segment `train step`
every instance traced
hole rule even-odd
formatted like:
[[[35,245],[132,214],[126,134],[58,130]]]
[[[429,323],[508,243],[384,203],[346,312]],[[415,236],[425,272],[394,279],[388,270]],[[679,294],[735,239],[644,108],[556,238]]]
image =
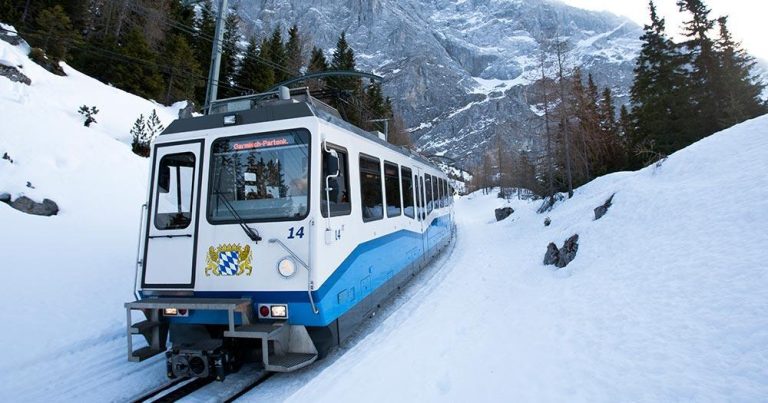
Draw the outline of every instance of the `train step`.
[[[149,346],[146,346],[135,351],[131,351],[129,357],[129,361],[134,362],[140,362],[145,360],[156,355],[163,353],[165,351],[161,350],[155,349]]]
[[[265,369],[269,371],[280,372],[289,372],[309,365],[318,359],[318,354],[306,353],[287,353],[282,355],[269,355]]]
[[[288,328],[288,326],[281,323],[255,323],[236,326],[233,331],[224,331],[224,337],[243,338],[248,338],[268,340],[274,340],[279,338]]]

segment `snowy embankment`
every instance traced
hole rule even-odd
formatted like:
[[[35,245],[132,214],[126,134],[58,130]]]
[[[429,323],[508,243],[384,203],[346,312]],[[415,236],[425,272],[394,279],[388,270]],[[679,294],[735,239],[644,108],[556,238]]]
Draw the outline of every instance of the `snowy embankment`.
[[[347,346],[302,372],[275,376],[245,397],[254,401],[658,401],[761,401],[768,393],[768,265],[762,248],[768,241],[768,115],[716,134],[675,154],[658,167],[606,176],[578,189],[573,199],[558,204],[548,215],[553,223],[546,228],[534,202],[511,201],[515,213],[504,222],[493,222],[493,209],[507,203],[490,195],[474,194],[456,201],[459,237],[452,252],[424,275]],[[56,200],[62,211],[55,217],[28,216],[0,203],[0,323],[0,401],[122,401],[165,381],[162,356],[137,364],[126,362],[123,302],[131,300],[139,208],[145,197],[147,161],[133,155],[125,142],[133,119],[159,106],[106,86],[65,67],[69,77],[54,77],[27,60],[23,50],[0,41],[0,62],[23,66],[33,85],[14,84],[0,76],[0,155],[6,151],[15,161],[0,160],[0,192]],[[541,263],[548,242],[561,243],[575,232],[581,237],[576,260],[560,271]],[[98,124],[86,129],[76,111],[81,104],[99,106]],[[594,222],[592,210],[614,193],[613,205],[604,217]],[[157,109],[165,122],[173,116],[173,109]]]
[[[60,212],[54,217],[33,216],[17,211],[0,202],[0,316],[3,330],[0,335],[0,397],[14,385],[14,371],[69,353],[73,345],[88,346],[109,339],[121,338],[125,319],[122,303],[132,297],[132,283],[140,207],[145,197],[149,161],[131,153],[129,130],[140,113],[146,117],[154,108],[166,125],[173,119],[181,105],[165,107],[103,84],[66,66],[66,78],[53,75],[27,58],[28,46],[16,46],[0,41],[0,64],[15,66],[32,81],[29,86],[0,77],[0,156],[6,153],[14,162],[0,158],[0,193],[8,192],[14,199],[24,195],[38,202],[48,197],[58,204]],[[83,127],[84,118],[76,112],[83,104],[98,107],[97,123]]]
[[[418,286],[424,290],[384,320],[376,329],[300,387],[285,378],[249,395],[253,401],[290,395],[289,401],[651,401],[762,401],[768,394],[768,262],[762,246],[768,243],[768,115],[707,138],[675,154],[658,167],[605,176],[577,190],[573,198],[556,206],[548,215],[553,223],[544,228],[544,216],[534,213],[539,204],[512,200],[515,212],[507,221],[493,222],[493,209],[507,203],[494,197],[477,193],[457,201],[458,242],[440,278]],[[548,241],[561,242],[576,232],[580,237],[578,255],[568,267],[559,270],[541,264]],[[594,222],[592,210],[614,193],[613,205],[603,218]]]

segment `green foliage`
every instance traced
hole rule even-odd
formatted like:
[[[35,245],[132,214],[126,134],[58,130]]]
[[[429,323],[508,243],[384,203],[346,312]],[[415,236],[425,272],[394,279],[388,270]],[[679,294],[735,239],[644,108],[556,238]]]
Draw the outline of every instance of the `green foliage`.
[[[97,123],[95,116],[99,111],[96,106],[88,107],[87,105],[83,105],[78,109],[78,113],[85,117],[84,126],[89,128],[92,123]]]
[[[321,48],[313,47],[311,54],[309,63],[307,69],[307,74],[323,72],[328,70],[328,64],[326,59]],[[319,90],[325,88],[325,80],[319,79],[311,79],[307,84],[311,90]]]
[[[114,51],[134,63],[115,63],[110,72],[110,81],[116,86],[124,90],[145,98],[154,99],[159,99],[164,87],[163,80],[157,64],[158,54],[150,48],[146,40],[139,29],[135,28],[130,31]]]
[[[297,77],[301,74],[301,70],[303,66],[303,61],[302,52],[303,52],[300,34],[297,25],[293,25],[289,30],[289,38],[285,46],[286,56],[286,67],[289,78]]]
[[[273,63],[273,71],[275,83],[280,83],[288,79],[289,77],[285,67],[287,62],[287,56],[285,47],[282,40],[281,27],[277,26],[274,30],[268,44],[268,52],[269,56],[268,59]],[[265,49],[262,46],[262,51]]]
[[[62,6],[56,5],[52,7],[44,9],[36,18],[36,23],[39,28],[39,33],[34,34],[35,43],[45,50],[47,55],[55,61],[63,61],[67,59],[69,48],[78,42],[79,35],[73,28],[70,18],[65,12]]]
[[[195,88],[203,84],[200,78],[201,74],[201,70],[194,56],[194,52],[184,36],[176,34],[168,36],[166,42],[164,56],[165,65],[164,72],[166,79],[166,89],[165,102],[169,104],[182,100],[190,100],[194,99],[195,93]]]
[[[219,77],[218,99],[241,95],[240,91],[231,88],[236,74],[237,62],[237,44],[240,38],[238,31],[240,20],[236,12],[231,12],[226,16],[224,36],[222,44],[222,48]]]
[[[143,157],[149,157],[150,153],[150,147],[152,140],[164,130],[164,127],[161,123],[154,108],[149,116],[145,121],[143,114],[140,115],[134,123],[130,131],[132,138],[132,151],[136,154]]]

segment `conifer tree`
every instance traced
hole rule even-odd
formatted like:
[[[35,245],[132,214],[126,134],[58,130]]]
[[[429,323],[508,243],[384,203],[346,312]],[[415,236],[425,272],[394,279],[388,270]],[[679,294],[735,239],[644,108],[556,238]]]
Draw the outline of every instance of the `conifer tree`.
[[[288,75],[286,66],[287,64],[287,58],[285,46],[282,39],[281,27],[278,25],[274,30],[269,41],[269,60],[272,62],[273,66],[274,79],[275,83],[280,83],[288,79]]]
[[[354,71],[356,67],[354,56],[354,52],[349,46],[347,41],[345,32],[342,32],[337,42],[336,50],[335,48],[330,65],[330,70],[345,71]],[[359,85],[359,79],[352,77],[334,77],[328,80],[331,88],[343,91],[354,91],[358,89]]]
[[[717,80],[718,122],[721,127],[726,128],[743,121],[766,113],[766,106],[760,99],[760,95],[764,87],[763,83],[758,82],[751,74],[752,69],[755,65],[755,61],[733,39],[727,26],[727,17],[721,17],[717,20],[719,29],[719,37],[715,45],[716,52],[719,59],[719,73]]]
[[[301,75],[301,70],[304,64],[302,54],[303,52],[301,38],[297,25],[294,24],[288,31],[289,37],[285,47],[286,53],[286,67],[288,71],[289,78],[297,77]]]
[[[155,62],[158,54],[152,50],[139,29],[135,28],[126,34],[122,45],[114,50],[131,60],[136,61],[132,63],[114,63],[109,75],[109,80],[119,88],[142,97],[152,99],[158,99],[164,88],[162,77]]]
[[[61,5],[57,5],[42,10],[37,17],[36,22],[42,33],[34,35],[40,46],[46,51],[47,55],[56,61],[62,60],[66,60],[69,48],[76,42],[79,36],[73,28],[71,21]]]
[[[313,47],[311,54],[309,63],[307,69],[307,74],[328,71],[328,64],[326,59],[321,48]],[[325,84],[324,80],[320,79],[311,79],[308,84],[310,90],[320,90],[324,88]]]
[[[701,0],[678,0],[676,4],[681,12],[687,11],[690,15],[690,20],[683,22],[683,35],[688,39],[680,45],[691,58],[691,67],[688,71],[686,79],[690,91],[688,95],[692,102],[693,113],[687,116],[686,123],[691,129],[681,146],[685,146],[705,136],[718,131],[722,128],[717,122],[718,108],[716,85],[719,69],[717,57],[714,51],[714,42],[710,37],[710,31],[714,28],[715,21],[709,18],[710,11]]]
[[[232,89],[231,84],[233,83],[237,64],[237,55],[238,51],[237,46],[240,37],[238,32],[240,20],[236,12],[229,12],[226,17],[220,64],[218,96],[219,99],[240,95],[239,91]]]
[[[632,114],[633,125],[631,147],[636,150],[645,149],[655,153],[668,154],[678,149],[687,142],[693,129],[683,119],[691,114],[688,102],[688,97],[684,67],[686,60],[679,52],[677,47],[665,34],[665,21],[657,15],[654,3],[650,0],[649,4],[651,23],[644,26],[644,33],[641,37],[643,44],[634,69],[635,76],[630,94],[633,107]],[[645,162],[645,158],[641,157],[635,160],[635,168]]]
[[[615,110],[612,95],[610,88],[606,87],[602,94],[602,99],[599,105],[599,119],[600,129],[603,134],[612,137],[617,135],[617,132],[615,116]]]
[[[183,35],[173,34],[167,37],[164,55],[166,82],[165,102],[168,104],[181,100],[192,100],[195,96],[195,88],[202,83],[199,77],[202,75],[200,67],[197,63],[193,50]]]
[[[195,37],[192,43],[194,47],[195,56],[203,72],[206,78],[211,64],[212,44],[212,40],[215,35],[215,28],[216,24],[215,17],[213,13],[211,0],[204,0],[199,9],[199,14],[195,19]],[[206,86],[202,85],[196,89],[196,98],[201,105],[205,100],[206,92]]]

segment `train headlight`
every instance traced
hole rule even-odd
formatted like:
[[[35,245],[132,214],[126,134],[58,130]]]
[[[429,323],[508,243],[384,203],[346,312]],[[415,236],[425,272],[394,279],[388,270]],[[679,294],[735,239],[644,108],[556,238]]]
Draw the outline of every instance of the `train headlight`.
[[[296,265],[293,259],[289,257],[285,257],[279,261],[277,268],[281,276],[288,278],[294,275],[296,271]]]

